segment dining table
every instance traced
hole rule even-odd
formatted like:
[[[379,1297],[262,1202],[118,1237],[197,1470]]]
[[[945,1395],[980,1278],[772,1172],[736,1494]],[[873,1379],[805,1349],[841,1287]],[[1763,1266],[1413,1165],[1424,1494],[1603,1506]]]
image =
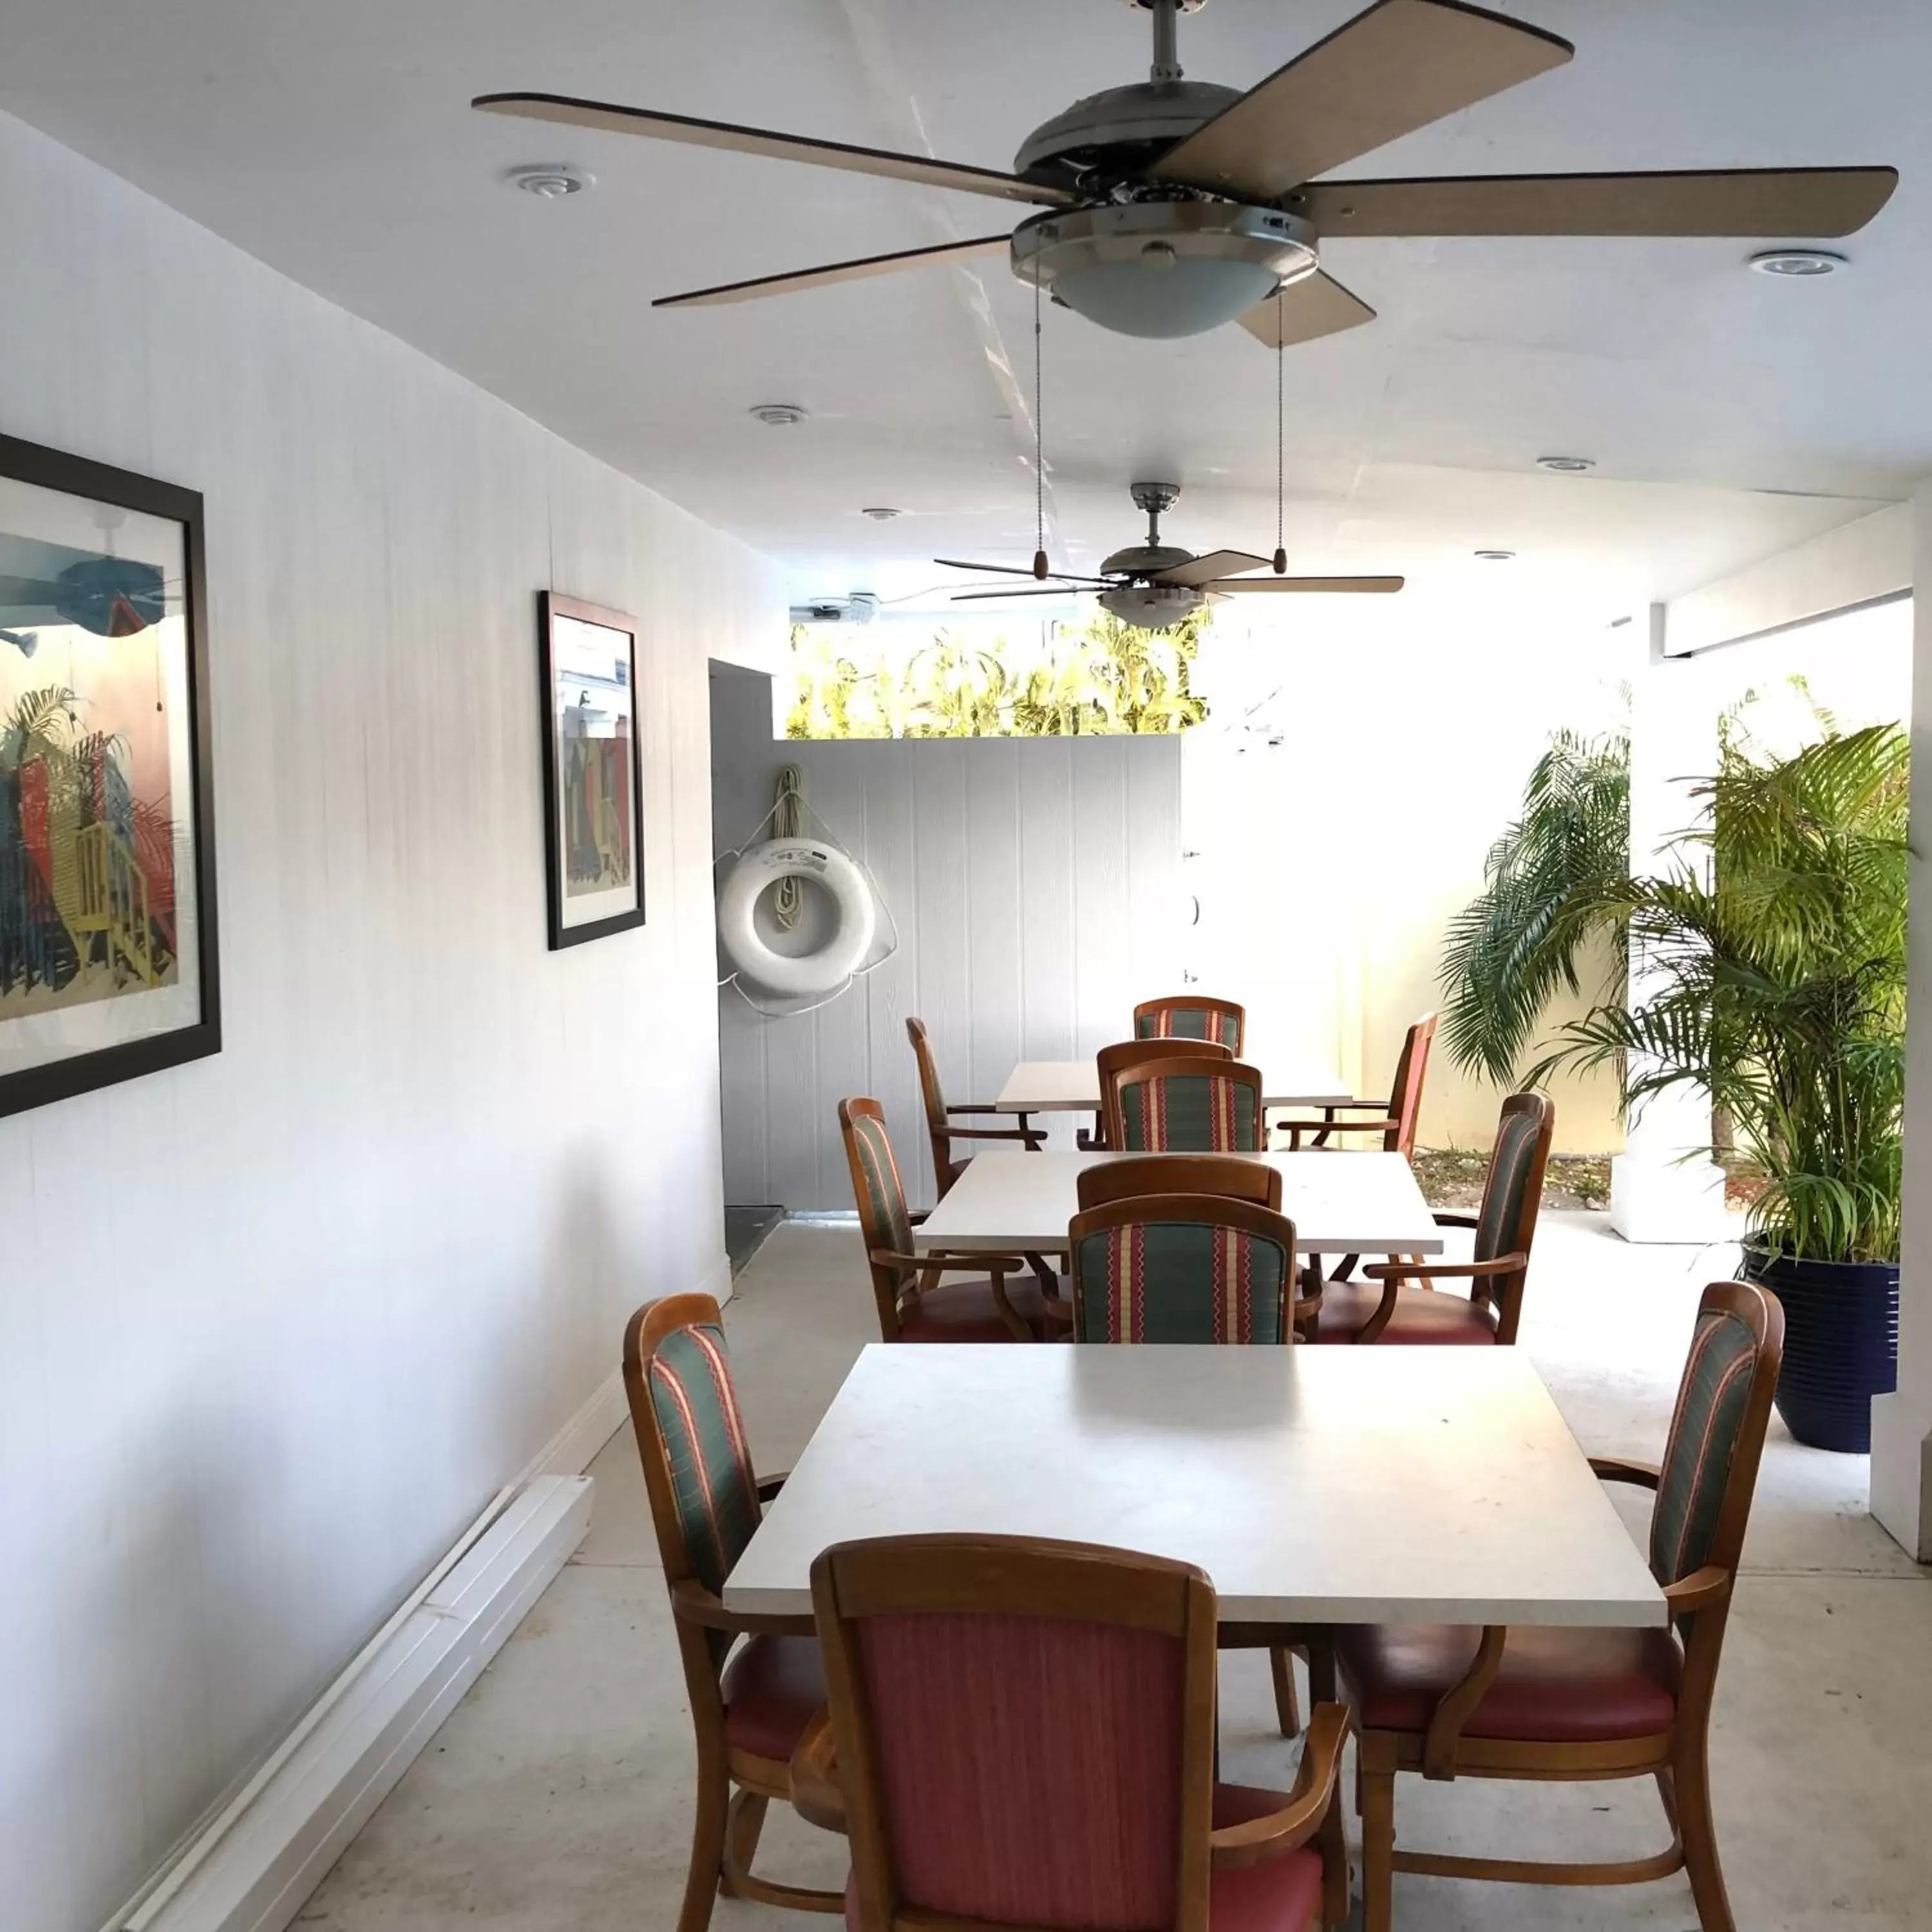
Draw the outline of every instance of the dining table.
[[[946,1532],[1008,1534],[1107,1545],[1196,1564],[1214,1581],[1224,1621],[1323,1628],[1374,1622],[1640,1628],[1667,1623],[1663,1594],[1527,1354],[1519,1349],[958,1344],[927,1348],[872,1344],[863,1350],[723,1586],[727,1607],[750,1616],[808,1616],[811,1565],[823,1550],[853,1539]]]
[[[1101,1102],[1098,1069],[1094,1058],[1082,1060],[1024,1060],[1016,1064],[992,1104],[992,1112],[1024,1114],[1099,1112]],[[1330,1068],[1313,1064],[1270,1065],[1262,1067],[1263,1106],[1339,1106],[1353,1100],[1353,1094]]]
[[[1282,1176],[1282,1213],[1295,1225],[1297,1254],[1309,1258],[1327,1254],[1436,1256],[1444,1252],[1444,1236],[1405,1156],[1387,1152],[1347,1153],[1312,1150],[1233,1156],[1269,1165]],[[937,1205],[911,1232],[919,1252],[1052,1253],[1066,1250],[1067,1226],[1078,1210],[1078,1176],[1084,1168],[1112,1161],[1144,1157],[1117,1152],[998,1151],[975,1155]]]

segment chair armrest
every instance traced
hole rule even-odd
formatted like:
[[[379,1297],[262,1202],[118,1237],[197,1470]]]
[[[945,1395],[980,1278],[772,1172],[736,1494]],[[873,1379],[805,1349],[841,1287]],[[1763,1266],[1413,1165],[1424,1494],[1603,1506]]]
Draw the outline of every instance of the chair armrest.
[[[843,1792],[838,1782],[835,1738],[828,1710],[821,1709],[808,1723],[793,1753],[789,1767],[790,1798],[793,1807],[806,1822],[843,1836],[848,1831],[848,1814]]]
[[[884,1249],[868,1250],[868,1261],[875,1265],[912,1268],[924,1272],[958,1272],[976,1268],[990,1273],[1016,1270],[1030,1265],[1024,1256],[1005,1252],[934,1250],[920,1254],[904,1253]]]
[[[1300,1150],[1303,1135],[1315,1136],[1318,1142],[1330,1134],[1386,1133],[1397,1129],[1400,1123],[1386,1117],[1360,1120],[1281,1120],[1274,1123],[1274,1128],[1288,1131],[1291,1137],[1291,1151]]]
[[[1462,1263],[1392,1262],[1367,1265],[1361,1270],[1366,1277],[1383,1282],[1436,1279],[1477,1279],[1491,1275],[1520,1271],[1528,1266],[1528,1256],[1516,1252],[1484,1262]]]
[[[1664,1588],[1664,1594],[1673,1619],[1712,1606],[1728,1597],[1734,1580],[1732,1572],[1713,1565],[1706,1565],[1686,1578]]]
[[[1045,1130],[1023,1128],[967,1127],[948,1127],[940,1130],[949,1142],[960,1140],[992,1140],[1023,1142],[1030,1150],[1044,1145],[1046,1137]]]
[[[694,1577],[671,1581],[668,1588],[675,1618],[729,1634],[809,1635],[814,1628],[812,1616],[739,1612],[732,1610]]]
[[[1480,1225],[1480,1217],[1474,1214],[1462,1212],[1438,1211],[1434,1214],[1433,1219],[1438,1226],[1475,1230]]]
[[[1288,1805],[1277,1811],[1210,1833],[1210,1862],[1214,1868],[1238,1868],[1255,1864],[1298,1848],[1318,1831],[1334,1800],[1343,1749],[1353,1724],[1348,1708],[1338,1702],[1318,1706],[1310,1718],[1300,1768]]]
[[[1603,1480],[1628,1483],[1655,1491],[1658,1488],[1661,1474],[1657,1466],[1626,1459],[1592,1457],[1589,1459],[1592,1472]]]
[[[1431,1717],[1424,1744],[1423,1766],[1424,1778],[1436,1780],[1453,1780],[1455,1776],[1456,1751],[1463,1727],[1478,1708],[1499,1672],[1508,1632],[1504,1625],[1485,1627],[1474,1659],[1462,1679],[1441,1697]]]

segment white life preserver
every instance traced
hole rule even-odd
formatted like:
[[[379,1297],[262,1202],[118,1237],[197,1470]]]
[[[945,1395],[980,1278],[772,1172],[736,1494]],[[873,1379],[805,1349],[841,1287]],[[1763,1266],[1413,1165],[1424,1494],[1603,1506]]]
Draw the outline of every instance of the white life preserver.
[[[718,921],[721,943],[735,968],[775,993],[806,998],[836,990],[863,964],[873,945],[876,931],[876,908],[872,892],[860,867],[837,848],[803,838],[785,838],[755,846],[741,854],[718,893]],[[821,887],[833,900],[838,919],[831,940],[813,953],[794,956],[778,952],[758,934],[753,914],[766,889],[787,877],[808,880]]]

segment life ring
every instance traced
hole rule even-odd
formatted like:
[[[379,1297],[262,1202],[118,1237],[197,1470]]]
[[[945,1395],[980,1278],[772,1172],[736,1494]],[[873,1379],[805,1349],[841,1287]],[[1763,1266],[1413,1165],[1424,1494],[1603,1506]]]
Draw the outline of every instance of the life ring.
[[[862,965],[874,942],[877,914],[874,896],[862,870],[848,855],[833,847],[804,838],[776,839],[753,848],[741,854],[718,893],[718,921],[721,943],[734,967],[746,976],[774,992],[792,997],[808,997],[835,991]],[[754,916],[756,904],[767,888],[788,877],[811,880],[830,895],[837,910],[837,925],[829,942],[814,952],[793,956],[775,951],[757,932]]]

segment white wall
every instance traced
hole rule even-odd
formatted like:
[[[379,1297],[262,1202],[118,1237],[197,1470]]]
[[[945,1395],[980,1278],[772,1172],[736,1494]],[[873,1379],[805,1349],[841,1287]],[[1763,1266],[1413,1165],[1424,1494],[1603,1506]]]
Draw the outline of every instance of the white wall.
[[[269,272],[92,165],[0,116],[0,430],[197,488],[206,494],[226,1052],[202,1063],[0,1122],[0,1913],[8,1932],[90,1932],[350,1655],[479,1508],[594,1392],[614,1367],[623,1314],[650,1295],[723,1282],[710,894],[706,659],[782,649],[782,586],[762,562],[398,343]],[[638,614],[650,642],[642,676],[648,928],[554,956],[545,950],[533,599],[545,584]]]
[[[839,1099],[862,1094],[880,1100],[914,1203],[933,1199],[932,1171],[906,1017],[926,1021],[951,1103],[990,1101],[1017,1060],[1084,1058],[1130,1033],[1134,1004],[1178,987],[1180,740],[1159,736],[773,742],[765,680],[721,680],[715,744],[717,832],[721,850],[745,840],[770,806],[777,770],[788,761],[801,768],[808,802],[872,869],[902,931],[902,950],[853,991],[813,1015],[766,1021],[728,988],[719,995],[725,1184],[730,1201],[849,1211],[854,1202],[835,1113]],[[1070,1147],[1073,1120],[1045,1121]]]

